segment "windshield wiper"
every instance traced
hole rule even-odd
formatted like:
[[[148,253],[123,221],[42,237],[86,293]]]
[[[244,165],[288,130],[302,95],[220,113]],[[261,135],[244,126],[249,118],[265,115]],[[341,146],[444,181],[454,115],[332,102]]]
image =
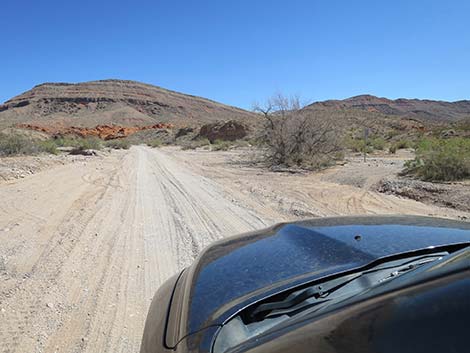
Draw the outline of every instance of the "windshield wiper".
[[[441,252],[432,254],[397,260],[382,264],[370,269],[348,275],[305,288],[292,292],[280,300],[265,302],[258,305],[253,309],[249,311],[247,317],[249,322],[255,322],[284,315],[292,316],[299,312],[313,307],[317,310],[328,305],[332,302],[337,302],[342,299],[348,298],[381,283],[394,279],[402,274],[415,269],[425,264],[439,259],[448,254],[447,252]]]
[[[255,320],[266,317],[269,312],[274,311],[280,315],[282,315],[281,309],[290,309],[311,298],[317,299],[317,301],[310,306],[322,303],[329,300],[325,298],[332,292],[361,276],[363,274],[355,274],[343,277],[342,277],[324,284],[311,287],[291,293],[284,300],[265,303],[258,306],[255,310],[250,313],[251,318]]]

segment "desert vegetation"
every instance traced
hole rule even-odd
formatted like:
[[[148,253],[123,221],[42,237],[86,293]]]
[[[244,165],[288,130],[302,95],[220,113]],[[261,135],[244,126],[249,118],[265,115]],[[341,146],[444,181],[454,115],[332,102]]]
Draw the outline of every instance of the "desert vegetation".
[[[415,158],[406,164],[407,172],[418,177],[423,180],[432,181],[449,181],[460,180],[470,178],[470,139],[458,137],[458,138],[441,139],[437,138],[425,138],[418,142],[416,146],[416,154]]]
[[[6,134],[0,133],[0,156],[27,155],[37,154],[43,152],[55,154],[59,153],[58,152],[57,147],[52,141],[48,140],[43,140],[33,139],[29,137],[18,134]]]
[[[151,140],[150,140],[146,142],[147,146],[155,148],[159,147],[163,145],[163,143],[160,139],[156,138]]]
[[[327,166],[342,158],[343,147],[341,134],[338,128],[331,119],[325,119],[314,110],[305,110],[297,97],[289,98],[279,94],[274,96],[263,105],[255,104],[254,110],[262,114],[266,121],[264,139],[266,147],[266,160],[273,166],[301,167],[311,169],[319,169]]]
[[[103,141],[96,137],[79,138],[77,137],[61,137],[44,139],[31,137],[16,133],[7,134],[3,133],[0,133],[0,156],[31,155],[35,155],[41,153],[58,154],[61,148],[68,147],[78,151],[87,150],[100,150],[103,146]],[[125,142],[123,140],[114,142],[114,146],[124,146]],[[118,148],[119,147],[114,147],[107,142],[106,147]]]
[[[61,137],[55,138],[51,140],[59,147],[73,147],[77,149],[84,150],[90,149],[99,150],[103,147],[103,141],[97,137],[92,136],[84,138],[80,137]]]
[[[349,136],[345,138],[344,146],[353,152],[362,152],[370,153],[376,150],[384,150],[387,142],[383,137],[379,136],[374,136],[365,140],[363,137],[353,137]]]
[[[130,141],[126,138],[122,138],[124,139],[117,139],[109,140],[105,142],[105,146],[109,148],[116,149],[129,149],[131,145]]]

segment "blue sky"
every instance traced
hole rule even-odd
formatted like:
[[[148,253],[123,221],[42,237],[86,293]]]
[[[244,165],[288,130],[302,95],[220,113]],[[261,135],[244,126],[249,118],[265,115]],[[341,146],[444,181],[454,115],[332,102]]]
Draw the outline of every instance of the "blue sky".
[[[450,100],[469,99],[470,73],[470,1],[377,0],[373,1],[301,0],[280,1],[232,0],[191,1],[47,0],[3,0],[0,5],[0,103],[42,82],[76,82],[109,78],[132,79],[250,109],[253,100],[261,101],[278,91],[298,95],[309,101],[346,97],[366,93],[393,98],[404,97]]]

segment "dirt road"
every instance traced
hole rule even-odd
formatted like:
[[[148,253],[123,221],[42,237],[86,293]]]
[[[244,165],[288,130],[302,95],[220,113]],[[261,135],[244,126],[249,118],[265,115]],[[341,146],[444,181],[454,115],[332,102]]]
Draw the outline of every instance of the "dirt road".
[[[325,175],[287,175],[269,173],[234,162],[234,154],[134,147],[127,151],[116,151],[107,156],[57,167],[19,180],[0,184],[0,352],[138,352],[147,309],[154,292],[164,280],[189,263],[205,245],[222,237],[267,226],[275,222],[317,215],[364,213],[396,213],[431,214],[457,218],[456,212],[368,191],[349,185],[341,185],[325,181]]]

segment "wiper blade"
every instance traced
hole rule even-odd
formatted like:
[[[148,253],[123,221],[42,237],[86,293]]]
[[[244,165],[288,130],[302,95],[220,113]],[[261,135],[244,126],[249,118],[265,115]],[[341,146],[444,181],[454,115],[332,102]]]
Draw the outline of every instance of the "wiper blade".
[[[266,317],[271,311],[275,311],[279,315],[283,314],[283,312],[277,312],[286,309],[290,309],[307,300],[307,299],[314,298],[318,300],[314,303],[310,303],[309,307],[329,300],[325,298],[333,292],[361,276],[362,272],[332,280],[325,284],[307,288],[294,292],[289,295],[283,300],[265,303],[258,306],[250,314],[251,319],[255,320]]]
[[[356,294],[383,282],[388,281],[425,264],[436,260],[448,254],[447,252],[441,252],[432,254],[397,260],[360,272],[348,275],[319,284],[298,290],[291,293],[281,300],[268,302],[260,304],[251,311],[247,313],[250,322],[254,322],[262,320],[266,318],[276,317],[284,315],[291,315],[309,308],[316,307],[316,310],[330,304],[329,302],[336,301]],[[333,298],[328,297],[334,293]]]

